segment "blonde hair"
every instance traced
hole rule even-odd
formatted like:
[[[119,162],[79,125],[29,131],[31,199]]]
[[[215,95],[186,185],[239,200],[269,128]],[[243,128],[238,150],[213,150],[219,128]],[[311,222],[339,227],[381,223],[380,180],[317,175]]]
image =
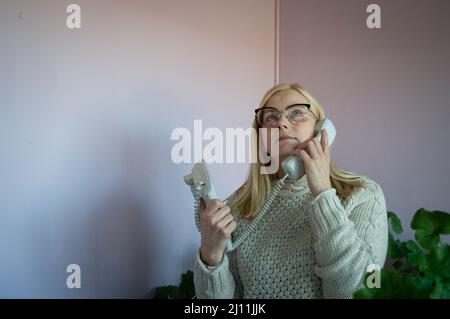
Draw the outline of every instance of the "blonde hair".
[[[260,174],[260,169],[263,165],[260,160],[258,155],[256,162],[251,164],[249,174],[247,180],[237,191],[233,203],[236,210],[242,218],[250,219],[254,218],[261,208],[265,200],[269,195],[272,189],[272,180],[276,179],[275,174]],[[339,169],[331,160],[330,165],[330,178],[332,187],[336,189],[338,196],[342,198],[347,198],[355,187],[364,187],[363,182],[364,177]],[[273,87],[265,94],[259,106],[264,107],[268,100],[276,93],[287,90],[293,90],[298,92],[306,98],[311,105],[310,110],[318,120],[323,120],[325,115],[321,106],[317,100],[308,92],[303,87],[296,83],[290,84],[280,84]],[[259,140],[259,126],[255,118],[252,126],[255,130],[252,130],[257,136],[251,139],[254,144]],[[258,149],[254,146],[253,149]]]

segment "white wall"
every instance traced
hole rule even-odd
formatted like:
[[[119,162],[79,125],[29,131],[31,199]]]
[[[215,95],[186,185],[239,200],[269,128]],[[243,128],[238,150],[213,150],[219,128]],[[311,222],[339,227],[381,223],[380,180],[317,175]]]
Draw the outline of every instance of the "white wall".
[[[274,4],[273,0],[218,1],[198,0],[182,1],[76,1],[82,8],[82,29],[70,31],[66,26],[66,2],[45,0],[30,1],[2,0],[0,4],[0,181],[0,297],[70,298],[75,297],[141,297],[152,292],[155,286],[178,283],[180,273],[193,266],[193,257],[199,242],[199,236],[194,228],[192,195],[181,179],[192,168],[190,164],[174,165],[169,154],[175,142],[170,139],[172,130],[179,126],[192,129],[194,119],[203,119],[203,127],[248,127],[261,96],[274,82]],[[247,172],[247,165],[211,165],[219,194],[226,197],[242,182]],[[66,287],[66,265],[78,263],[82,271],[82,288],[70,290]]]

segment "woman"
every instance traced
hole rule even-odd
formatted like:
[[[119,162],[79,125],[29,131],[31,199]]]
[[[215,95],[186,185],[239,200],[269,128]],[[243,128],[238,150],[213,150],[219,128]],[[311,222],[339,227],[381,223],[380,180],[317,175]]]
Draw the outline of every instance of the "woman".
[[[279,129],[279,152],[280,162],[292,154],[300,157],[304,164],[305,174],[299,181],[286,181],[269,211],[248,238],[237,250],[227,254],[225,249],[230,238],[237,238],[256,214],[276,183],[284,174],[282,167],[275,175],[260,174],[261,162],[251,164],[250,174],[245,184],[230,196],[226,206],[220,199],[210,202],[206,208],[202,201],[200,209],[201,246],[196,256],[194,278],[197,298],[351,298],[354,292],[362,287],[368,265],[374,264],[383,267],[387,249],[387,221],[385,199],[380,186],[366,177],[354,175],[338,168],[331,162],[327,131],[323,129],[321,142],[314,138],[316,123],[325,118],[324,112],[316,99],[298,84],[280,84],[269,90],[262,100],[253,125],[257,133],[259,128]]]

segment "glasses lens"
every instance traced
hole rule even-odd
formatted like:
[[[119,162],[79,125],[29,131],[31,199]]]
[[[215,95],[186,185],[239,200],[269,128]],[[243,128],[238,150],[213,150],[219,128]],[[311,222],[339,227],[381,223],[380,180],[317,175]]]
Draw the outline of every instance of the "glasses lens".
[[[307,106],[301,105],[295,105],[288,108],[288,114],[289,120],[293,123],[297,124],[302,123],[306,121],[309,110]]]
[[[268,127],[272,127],[276,126],[277,123],[280,115],[278,111],[273,109],[265,108],[259,111],[257,115],[258,121],[261,126]]]

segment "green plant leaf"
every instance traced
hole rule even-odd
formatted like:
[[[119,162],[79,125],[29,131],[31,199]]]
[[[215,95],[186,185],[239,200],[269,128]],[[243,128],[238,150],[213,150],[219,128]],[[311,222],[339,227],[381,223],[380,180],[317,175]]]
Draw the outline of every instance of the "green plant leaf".
[[[422,208],[415,213],[410,227],[416,231],[415,237],[421,246],[430,250],[436,247],[440,241],[440,234],[450,234],[450,214],[444,212],[438,211],[430,212]]]
[[[415,267],[422,271],[423,271],[424,266],[426,261],[425,255],[424,253],[417,244],[417,243],[411,240],[410,240],[404,244],[404,246],[407,250],[406,257],[411,266]]]
[[[364,288],[355,292],[353,296],[356,299],[380,299],[378,298],[387,299],[392,299],[396,298],[400,299],[413,298],[428,298],[431,292],[430,288],[426,289],[419,286],[417,282],[408,276],[382,269],[381,272],[381,288]]]
[[[433,277],[428,274],[424,273],[426,274],[422,274],[418,277],[413,278],[414,281],[417,287],[421,288],[419,289],[424,289],[431,292],[433,288],[435,282]]]
[[[427,249],[431,250],[436,247],[440,240],[440,238],[439,234],[433,233],[428,232],[430,231],[424,230],[416,230],[416,232],[415,237],[421,246]]]
[[[187,272],[182,274],[181,277],[181,282],[179,288],[180,293],[180,297],[183,298],[191,299],[195,297],[195,288],[193,278],[193,271],[188,270]]]
[[[433,291],[432,292],[430,296],[433,299],[450,299],[450,282],[448,281],[446,282],[442,281],[438,280],[440,281],[437,281]]]
[[[400,259],[404,257],[405,257],[406,253],[405,249],[403,247],[402,243],[398,240],[394,239],[394,238],[390,232],[389,231],[388,238],[388,256],[394,259]]]
[[[177,286],[171,285],[167,285],[169,286],[165,286],[157,287],[155,292],[154,299],[178,299],[180,296],[179,289]]]
[[[396,270],[400,270],[403,265],[403,262],[400,260],[396,260],[393,264],[393,266]]]
[[[157,287],[153,299],[191,299],[195,298],[195,289],[193,277],[193,271],[189,270],[181,275],[181,282],[179,286],[170,285]]]
[[[426,273],[436,278],[436,280],[443,280],[450,279],[450,245],[440,245],[436,248],[425,255],[426,259],[424,270]]]
[[[396,234],[400,234],[403,232],[403,228],[400,220],[396,214],[390,211],[387,212],[388,216],[388,220],[390,224],[392,229]]]
[[[434,223],[438,226],[438,230],[440,234],[450,234],[450,214],[445,212],[439,211],[432,211],[431,213],[433,217]]]
[[[406,247],[409,252],[416,253],[422,253],[422,252],[421,248],[417,245],[417,243],[411,240],[410,240],[406,242]]]

